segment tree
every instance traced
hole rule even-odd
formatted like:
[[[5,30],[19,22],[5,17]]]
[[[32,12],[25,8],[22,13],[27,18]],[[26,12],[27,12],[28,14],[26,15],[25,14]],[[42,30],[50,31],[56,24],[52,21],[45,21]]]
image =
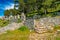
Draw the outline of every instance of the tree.
[[[5,17],[9,17],[10,11],[9,10],[5,10],[4,13]]]
[[[19,9],[18,9],[20,13],[23,12],[27,15],[29,16],[33,16],[39,14],[41,15],[42,13],[43,15],[46,14],[44,15],[51,13],[51,12],[55,12],[60,10],[60,1],[58,0],[18,0],[19,2]]]
[[[10,13],[11,12],[13,16],[19,14],[16,12],[18,11],[14,9],[10,9]]]
[[[24,12],[24,9],[25,5],[24,0],[18,0],[20,5],[19,7],[19,11],[22,12]]]
[[[25,6],[26,14],[28,16],[34,16],[35,15],[37,10],[36,11],[36,7],[35,3],[36,5],[36,0],[27,0],[26,5],[25,3],[26,8]]]

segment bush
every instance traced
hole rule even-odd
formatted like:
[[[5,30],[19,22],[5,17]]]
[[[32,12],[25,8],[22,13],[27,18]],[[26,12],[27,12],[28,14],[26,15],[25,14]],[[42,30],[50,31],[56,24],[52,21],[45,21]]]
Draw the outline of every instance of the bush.
[[[0,27],[3,27],[9,24],[9,21],[8,20],[4,20],[0,19]]]
[[[29,28],[25,26],[20,27],[18,30],[23,31],[29,30]]]

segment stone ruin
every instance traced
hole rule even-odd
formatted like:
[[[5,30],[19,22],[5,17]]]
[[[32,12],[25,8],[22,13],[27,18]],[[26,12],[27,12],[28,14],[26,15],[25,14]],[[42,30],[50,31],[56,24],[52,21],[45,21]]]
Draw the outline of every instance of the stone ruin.
[[[23,12],[20,17],[19,14],[17,18],[15,15],[15,19],[12,17],[14,16],[10,16],[10,21],[12,19],[16,20],[18,18],[20,18],[22,21],[24,25],[25,25],[30,29],[32,29],[39,33],[43,33],[48,31],[46,30],[53,30],[53,27],[56,25],[60,25],[60,18],[58,17],[51,17],[41,18],[37,20],[32,18],[30,18],[26,19],[26,17]]]
[[[35,18],[34,23],[34,30],[35,32],[31,34],[30,34],[29,38],[31,39],[29,40],[56,40],[56,37],[60,35],[60,34],[56,34],[59,32],[56,31],[52,32],[48,32],[49,30],[52,31],[54,30],[54,26],[56,25],[60,25],[60,18],[56,17],[48,17],[46,18],[41,18],[36,20]],[[59,31],[60,31],[60,30],[59,29]]]
[[[36,32],[41,33],[47,32],[49,29],[50,31],[53,30],[55,25],[60,25],[60,18],[54,17],[51,18],[42,18],[37,21],[38,20],[34,20],[34,26],[35,24],[34,28]]]
[[[39,33],[43,33],[48,31],[49,30],[53,30],[55,25],[60,25],[60,18],[58,17],[51,17],[41,18],[37,20],[32,18],[30,18],[26,19],[26,17],[23,12],[21,15],[21,20],[22,20],[24,25],[25,25],[30,29],[32,29]]]
[[[39,33],[49,32],[47,31],[49,30],[53,30],[55,25],[60,25],[60,18],[54,17],[50,17],[52,18],[48,17],[46,18],[41,18],[37,20],[35,19],[28,19],[24,21],[24,25],[28,26],[29,28],[34,30]]]

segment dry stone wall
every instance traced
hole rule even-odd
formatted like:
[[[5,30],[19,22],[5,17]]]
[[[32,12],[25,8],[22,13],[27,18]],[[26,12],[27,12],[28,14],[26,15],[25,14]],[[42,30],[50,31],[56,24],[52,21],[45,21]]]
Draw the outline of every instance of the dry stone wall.
[[[28,19],[24,21],[24,25],[28,26],[31,30],[32,29],[34,28],[34,30],[40,33],[47,32],[47,30],[53,30],[53,27],[56,25],[60,25],[60,18],[58,17],[49,17],[45,18],[41,18],[37,20],[35,19],[30,18],[32,19]]]
[[[24,25],[26,25],[29,29],[33,29],[34,25],[34,19],[28,19],[24,21]]]
[[[41,18],[38,20],[34,20],[34,26],[35,24],[34,28],[36,32],[40,33],[47,32],[47,30],[53,30],[53,27],[56,25],[60,25],[60,18],[56,17],[52,17],[54,18]]]
[[[59,35],[57,33],[59,32],[54,31],[56,32],[48,32],[48,30],[52,31],[53,30],[55,25],[60,25],[60,18],[54,17],[50,18],[41,18],[37,20],[35,18],[34,22],[34,26],[35,32],[31,34],[30,33],[30,37],[29,35],[30,40],[56,40],[56,37]]]

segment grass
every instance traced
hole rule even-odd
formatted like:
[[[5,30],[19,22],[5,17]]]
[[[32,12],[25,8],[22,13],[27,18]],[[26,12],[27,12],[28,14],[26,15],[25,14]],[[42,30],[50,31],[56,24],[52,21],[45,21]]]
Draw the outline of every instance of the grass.
[[[60,25],[55,25],[54,28],[55,32],[57,30],[60,30]],[[58,32],[56,38],[55,36],[55,40],[60,40],[60,32]]]
[[[0,40],[29,40],[29,35],[35,31],[30,32],[30,30],[28,29],[28,27],[25,26],[20,27],[18,30],[14,30],[14,31],[7,31],[7,33],[0,35]],[[56,40],[60,40],[60,37],[57,36],[57,37],[54,38]],[[50,38],[49,36],[48,38]],[[57,28],[57,29],[59,29]],[[57,26],[56,26],[57,27]]]
[[[28,29],[24,28],[21,28],[17,30],[11,31],[6,31],[8,32],[0,35],[0,40],[29,40],[30,31]],[[21,29],[25,29],[23,31]],[[23,25],[23,27],[24,27],[24,26]]]
[[[58,36],[55,37],[55,40],[60,40],[60,33],[56,35]]]
[[[54,40],[60,40],[60,37],[56,37],[56,39]]]
[[[60,25],[55,25],[54,28],[54,30],[60,30]]]
[[[23,26],[18,29],[13,31],[9,31],[8,29],[7,33],[1,34],[0,36],[0,40],[29,40],[29,35],[33,33],[34,33],[34,31],[30,32],[31,31],[27,28],[29,27]],[[58,37],[55,37],[55,40],[60,40],[60,36],[56,36]],[[50,38],[50,36],[47,37]],[[54,26],[56,27],[58,26]],[[57,29],[58,29],[59,28],[57,28]],[[52,33],[52,35],[53,35],[53,34]]]

